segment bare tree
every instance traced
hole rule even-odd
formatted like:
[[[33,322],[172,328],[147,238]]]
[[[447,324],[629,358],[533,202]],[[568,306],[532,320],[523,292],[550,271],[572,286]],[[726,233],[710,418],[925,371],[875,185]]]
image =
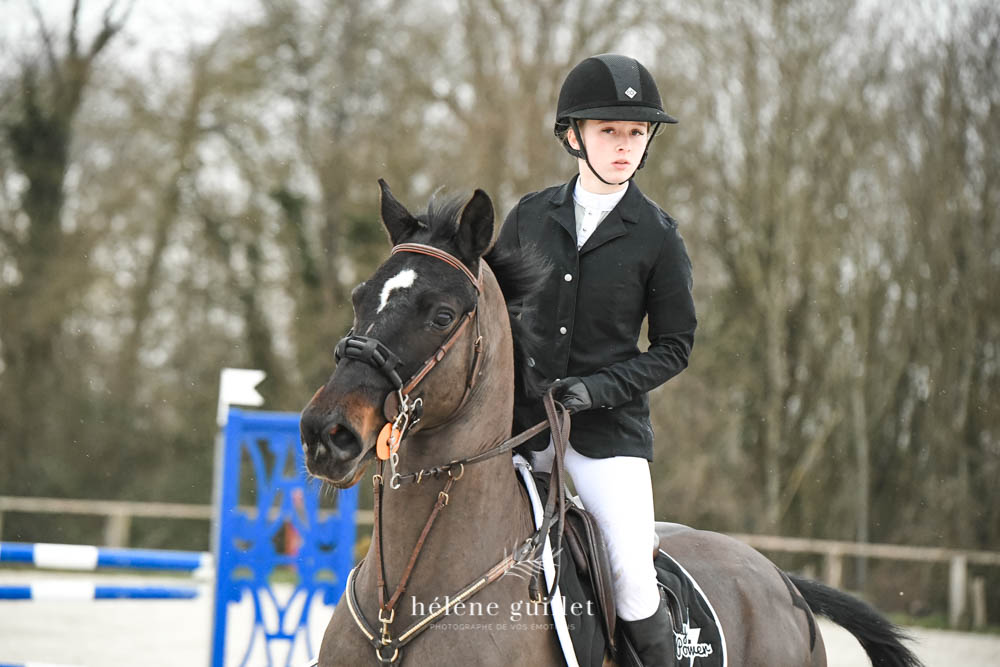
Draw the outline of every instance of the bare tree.
[[[88,253],[104,230],[82,225],[63,212],[67,196],[65,185],[74,137],[74,123],[84,98],[96,60],[120,31],[130,9],[119,11],[114,1],[107,6],[99,31],[86,46],[81,43],[79,20],[80,0],[72,5],[68,29],[61,43],[44,22],[40,9],[34,7],[41,47],[36,58],[23,61],[17,83],[16,107],[8,110],[2,128],[15,171],[27,182],[19,201],[20,214],[0,221],[7,276],[0,284],[0,337],[4,371],[0,377],[0,413],[5,426],[0,449],[9,460],[3,462],[4,487],[13,490],[23,487],[25,481],[19,473],[30,441],[60,440],[66,435],[56,420],[50,419],[51,397],[58,394],[61,377],[57,370],[62,351],[58,348],[71,304],[79,300],[93,279]]]

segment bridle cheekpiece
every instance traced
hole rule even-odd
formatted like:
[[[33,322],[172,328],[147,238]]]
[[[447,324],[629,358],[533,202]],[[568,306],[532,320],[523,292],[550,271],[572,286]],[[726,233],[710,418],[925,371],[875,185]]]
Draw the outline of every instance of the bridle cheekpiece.
[[[426,255],[442,261],[463,273],[476,290],[476,302],[472,309],[464,315],[461,322],[432,356],[427,359],[410,379],[404,382],[397,372],[403,361],[380,341],[373,337],[357,335],[352,331],[339,341],[335,349],[336,362],[346,358],[363,362],[382,372],[396,389],[386,397],[382,410],[387,420],[377,438],[376,455],[382,462],[389,459],[394,481],[398,479],[396,471],[399,447],[408,430],[420,421],[423,411],[423,398],[410,399],[410,395],[417,386],[444,357],[460,338],[470,323],[475,321],[477,330],[474,342],[474,357],[467,379],[465,392],[455,413],[465,404],[475,384],[481,360],[482,337],[479,331],[478,300],[482,292],[482,259],[478,277],[460,260],[446,251],[429,245],[417,243],[401,243],[392,248],[391,255],[404,252]]]

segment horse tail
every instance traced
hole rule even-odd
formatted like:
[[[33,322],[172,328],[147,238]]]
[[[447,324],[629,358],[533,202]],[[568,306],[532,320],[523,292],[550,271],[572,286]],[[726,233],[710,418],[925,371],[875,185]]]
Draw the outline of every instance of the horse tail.
[[[923,667],[923,663],[902,643],[911,638],[871,606],[853,596],[811,580],[788,575],[814,613],[823,616],[847,630],[857,639],[875,667]]]

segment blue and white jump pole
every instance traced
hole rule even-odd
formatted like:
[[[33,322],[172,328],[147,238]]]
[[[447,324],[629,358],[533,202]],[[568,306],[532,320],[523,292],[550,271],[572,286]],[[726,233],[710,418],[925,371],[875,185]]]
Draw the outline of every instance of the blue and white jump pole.
[[[82,581],[53,579],[26,584],[10,585],[6,584],[0,585],[0,600],[24,600],[73,601],[139,599],[190,599],[198,597],[199,591],[197,587],[191,586],[108,585],[102,585]]]
[[[197,577],[211,578],[214,567],[212,554],[207,552],[96,547],[94,546],[38,543],[0,542],[0,563],[19,563],[43,569],[74,570],[90,571],[109,568],[191,572]]]

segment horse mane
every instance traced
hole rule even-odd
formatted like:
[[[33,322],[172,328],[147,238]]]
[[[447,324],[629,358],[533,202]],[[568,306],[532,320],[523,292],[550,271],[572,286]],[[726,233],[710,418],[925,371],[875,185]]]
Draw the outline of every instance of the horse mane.
[[[415,216],[421,227],[427,230],[427,241],[421,241],[433,244],[451,245],[450,242],[454,235],[459,223],[459,218],[467,198],[455,195],[442,195],[441,188],[433,193],[429,201],[426,212]]]
[[[542,352],[543,339],[528,326],[524,316],[529,309],[524,306],[524,299],[536,291],[538,286],[545,281],[549,273],[548,262],[540,252],[532,246],[516,249],[495,243],[483,258],[493,270],[506,301],[514,345],[515,365],[515,381],[527,398],[538,398],[545,392],[540,375],[534,369],[534,357]]]
[[[515,369],[515,383],[526,398],[536,398],[542,395],[544,388],[538,373],[533,370],[535,357],[542,352],[542,339],[529,328],[525,320],[526,308],[524,304],[525,298],[535,292],[548,276],[549,270],[548,262],[540,252],[533,247],[513,249],[495,243],[482,257],[492,269],[500,287],[506,303],[513,339]],[[441,196],[439,190],[431,197],[426,213],[417,215],[417,219],[426,230],[428,242],[449,245],[459,221],[459,217],[467,199],[460,196]]]

